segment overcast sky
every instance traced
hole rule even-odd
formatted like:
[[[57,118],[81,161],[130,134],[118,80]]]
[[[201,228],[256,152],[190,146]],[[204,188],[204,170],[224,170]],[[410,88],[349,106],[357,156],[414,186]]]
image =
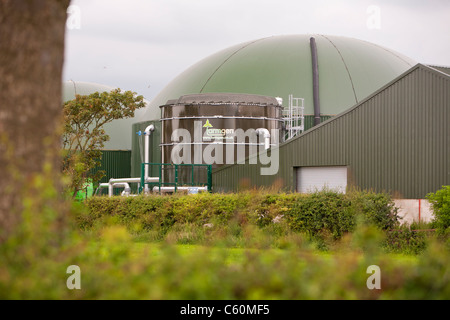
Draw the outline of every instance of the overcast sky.
[[[65,62],[63,80],[94,82],[137,92],[150,100],[175,77],[194,63],[220,50],[239,43],[275,35],[296,34],[322,34],[352,37],[375,43],[397,51],[421,63],[450,66],[450,0],[349,0],[345,1],[327,0],[302,1],[296,0],[72,0],[66,32]]]

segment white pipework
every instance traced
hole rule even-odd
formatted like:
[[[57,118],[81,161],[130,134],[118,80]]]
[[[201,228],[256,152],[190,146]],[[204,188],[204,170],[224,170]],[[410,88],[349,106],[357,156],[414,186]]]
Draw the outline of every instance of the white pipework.
[[[265,150],[269,149],[270,147],[270,134],[268,129],[264,128],[260,128],[256,129],[256,134],[261,135],[264,137],[264,142]]]
[[[113,196],[113,190],[114,186],[126,183],[126,184],[131,183],[139,183],[141,182],[141,178],[118,178],[116,179],[112,178],[109,180],[108,187],[108,193],[110,197]],[[159,177],[147,177],[144,182],[159,182]]]
[[[103,188],[107,188],[109,187],[109,183],[100,183],[98,187],[95,192],[95,195],[97,195],[99,189]]]
[[[276,97],[276,99],[278,103],[279,106],[282,106],[283,102],[283,99],[280,97]]]
[[[149,150],[150,138],[151,132],[153,132],[155,128],[153,124],[152,124],[148,126],[147,126],[144,132],[145,140],[145,148],[144,161],[146,164],[144,170],[144,179],[146,182],[149,177],[148,168],[147,162],[148,164],[150,161]],[[150,192],[147,184],[145,184],[144,188],[144,192],[146,193]]]
[[[111,178],[108,183],[108,193],[110,197],[113,195],[113,190],[114,186],[117,186],[122,184],[135,183],[140,183],[142,178],[119,178],[117,179]],[[149,150],[150,140],[149,142],[150,135],[155,129],[154,124],[147,126],[144,132],[145,140],[145,148],[144,153],[145,159],[145,164],[150,162]],[[148,165],[145,165],[144,182],[144,189],[147,194],[149,191],[148,185],[145,183],[159,182],[159,177],[149,177],[148,169]],[[128,193],[129,187],[124,186],[128,189],[126,190]],[[105,183],[100,186],[105,187]],[[138,134],[141,135],[141,131],[139,131]]]
[[[109,193],[111,193],[113,188],[124,188],[122,195],[130,195],[131,191],[131,189],[128,183],[124,182],[119,182],[117,183],[111,183],[111,185],[110,187],[110,183],[100,183],[98,189],[97,187],[96,193],[97,195],[98,190],[102,188],[108,188],[109,197],[113,195]]]

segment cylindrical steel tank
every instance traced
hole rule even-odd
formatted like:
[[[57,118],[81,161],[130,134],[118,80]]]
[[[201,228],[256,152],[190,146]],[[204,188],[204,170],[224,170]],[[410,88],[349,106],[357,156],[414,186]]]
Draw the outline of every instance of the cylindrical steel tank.
[[[161,106],[161,136],[162,140],[161,147],[163,163],[190,164],[211,164],[213,168],[244,161],[248,156],[257,154],[267,148],[269,141],[271,146],[279,143],[282,120],[282,107],[280,101],[273,97],[246,94],[226,93],[207,93],[201,94],[185,95],[176,100],[169,100],[165,105]],[[178,181],[188,179],[192,173],[190,168],[186,168],[186,172],[178,172]],[[203,179],[205,170],[197,168],[195,174],[197,179]]]

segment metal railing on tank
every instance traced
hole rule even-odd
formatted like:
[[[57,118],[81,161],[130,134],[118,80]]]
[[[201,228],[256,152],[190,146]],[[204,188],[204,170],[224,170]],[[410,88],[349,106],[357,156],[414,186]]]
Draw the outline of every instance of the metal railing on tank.
[[[169,192],[186,191],[189,193],[197,193],[202,191],[211,192],[212,190],[212,165],[204,164],[182,164],[160,163],[141,163],[141,180],[139,188],[139,193],[146,189],[150,191],[162,193],[163,192]],[[145,182],[145,172],[158,173],[159,179],[157,182]]]

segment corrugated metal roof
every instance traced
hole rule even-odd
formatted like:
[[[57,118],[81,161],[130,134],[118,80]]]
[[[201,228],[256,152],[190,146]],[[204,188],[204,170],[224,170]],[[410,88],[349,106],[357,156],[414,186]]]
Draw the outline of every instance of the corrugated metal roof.
[[[429,65],[429,67],[430,67],[445,73],[449,75],[450,75],[450,67],[443,66]]]

